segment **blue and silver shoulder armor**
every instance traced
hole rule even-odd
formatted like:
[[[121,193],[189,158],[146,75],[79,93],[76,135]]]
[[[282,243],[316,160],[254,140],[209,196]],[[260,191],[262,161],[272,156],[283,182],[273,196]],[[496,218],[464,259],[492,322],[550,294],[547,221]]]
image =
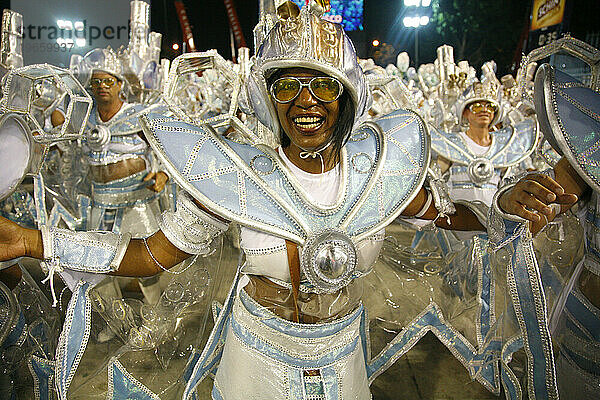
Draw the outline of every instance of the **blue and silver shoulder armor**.
[[[494,174],[494,169],[502,169],[518,165],[534,151],[537,143],[539,129],[535,119],[529,118],[514,125],[499,130],[492,133],[492,142],[487,153],[478,156],[472,153],[462,137],[458,134],[445,132],[435,129],[431,129],[431,145],[434,152],[456,164],[466,166],[469,174],[473,182],[485,181]]]
[[[555,69],[549,65],[543,65],[536,75],[535,86],[535,104],[541,128],[545,137],[555,150],[565,157],[577,172],[595,192],[600,192],[600,117],[600,93],[588,87],[569,75]]]
[[[375,121],[364,124],[352,133],[341,154],[341,189],[335,204],[326,208],[314,204],[275,151],[265,146],[255,146],[233,142],[217,134],[207,125],[200,127],[155,113],[150,113],[140,118],[140,123],[152,148],[179,185],[210,210],[228,220],[290,240],[302,246],[301,267],[311,282],[319,280],[324,291],[332,291],[348,283],[355,271],[351,268],[335,268],[325,273],[308,265],[318,263],[334,250],[341,250],[347,263],[356,264],[356,249],[355,244],[377,232],[394,220],[415,197],[425,178],[430,156],[427,127],[418,115],[410,111],[398,110]]]
[[[150,109],[155,109],[160,106],[156,105],[148,106],[140,104],[124,104],[115,116],[109,122],[103,122],[99,120],[96,106],[93,107],[88,120],[87,127],[90,131],[98,126],[106,126],[110,132],[111,136],[120,136],[133,134],[142,131],[138,121],[139,116]]]

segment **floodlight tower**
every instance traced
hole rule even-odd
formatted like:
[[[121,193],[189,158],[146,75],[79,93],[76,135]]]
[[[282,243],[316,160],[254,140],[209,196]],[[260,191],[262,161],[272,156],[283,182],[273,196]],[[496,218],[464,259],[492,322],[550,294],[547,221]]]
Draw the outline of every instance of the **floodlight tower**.
[[[415,28],[415,67],[418,67],[419,63],[419,43],[418,38],[419,28],[428,25],[430,21],[431,9],[431,0],[404,0],[404,6],[407,7],[408,11],[403,19],[403,23],[406,28]]]

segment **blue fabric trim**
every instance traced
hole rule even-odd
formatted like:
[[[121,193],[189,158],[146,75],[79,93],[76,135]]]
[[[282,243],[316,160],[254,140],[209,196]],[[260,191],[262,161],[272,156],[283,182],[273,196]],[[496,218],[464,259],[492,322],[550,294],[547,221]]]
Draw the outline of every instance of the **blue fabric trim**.
[[[482,282],[481,295],[479,299],[480,303],[479,311],[480,315],[480,334],[482,338],[485,338],[488,334],[491,328],[492,308],[491,301],[492,287],[491,268],[489,254],[487,250],[488,246],[488,238],[487,234],[481,234],[477,236],[481,242],[481,250],[483,254],[482,259]]]
[[[497,190],[498,188],[496,185],[487,183],[482,184],[478,186],[472,183],[468,182],[452,182],[451,184],[452,188],[467,189],[492,189]]]
[[[43,176],[40,174],[36,174],[33,179],[34,183],[34,195],[36,214],[36,220],[38,227],[47,224],[48,217],[45,204],[45,189]]]
[[[461,335],[451,330],[445,321],[440,309],[433,302],[415,321],[405,328],[391,341],[394,343],[367,364],[367,372],[370,382],[372,376],[380,374],[390,359],[396,359],[413,347],[424,334],[431,330],[438,336],[447,347],[458,354],[469,363],[470,373],[479,375],[493,387],[497,387],[493,364],[501,344],[497,341],[490,341],[486,347],[480,350],[480,354],[475,354],[470,348],[469,342]]]
[[[340,348],[334,349],[327,354],[316,360],[301,360],[284,353],[279,349],[271,345],[267,342],[257,337],[243,326],[237,323],[233,315],[230,318],[229,326],[232,332],[246,345],[254,349],[258,352],[266,356],[291,366],[304,369],[317,369],[331,364],[351,353],[357,346],[359,338],[355,338],[352,342]]]
[[[600,320],[597,315],[592,312],[578,297],[572,293],[567,297],[566,307],[574,318],[579,322],[596,341],[600,341]]]
[[[525,332],[521,333],[526,336],[526,344],[531,354],[528,361],[532,367],[529,372],[536,398],[542,399],[557,396],[555,381],[555,376],[548,376],[547,372],[554,374],[553,355],[547,358],[544,352],[544,346],[552,354],[552,347],[549,336],[547,316],[545,312],[547,308],[544,296],[535,296],[532,284],[541,289],[543,287],[540,277],[536,275],[531,276],[525,256],[523,246],[531,246],[530,242],[523,244],[523,239],[521,235],[512,242],[515,250],[508,267],[514,278],[516,292],[513,296],[513,302],[517,302],[522,314],[518,323],[525,325]],[[533,258],[536,270],[539,270],[536,260]],[[543,315],[538,314],[537,310],[545,310]],[[544,331],[540,331],[540,326],[545,327]]]
[[[49,340],[49,334],[50,328],[47,322],[43,319],[39,319],[30,324],[29,329],[28,341],[34,350],[34,354],[40,357],[48,359],[53,358],[54,356],[51,351],[51,344]]]
[[[197,385],[213,370],[217,367],[221,357],[225,340],[227,326],[231,313],[238,283],[240,278],[239,268],[229,293],[209,338],[200,356],[193,362],[196,357],[194,356],[189,360],[185,375],[189,373],[189,377],[186,381],[186,386],[183,395],[183,399],[190,399],[194,392]]]
[[[332,367],[326,367],[321,370],[321,374],[323,381],[325,393],[326,400],[339,400],[339,391],[338,378],[335,369]]]
[[[508,366],[508,364],[511,359],[513,354],[524,346],[522,336],[520,336],[502,349],[501,357],[503,364],[501,375],[503,385],[507,394],[511,394],[506,396],[511,400],[521,400],[521,388],[518,382],[515,375]]]
[[[352,324],[358,318],[365,308],[361,305],[352,313],[335,323],[315,324],[301,324],[283,320],[255,302],[243,289],[239,294],[240,299],[248,311],[255,316],[261,319],[262,323],[271,328],[284,333],[290,336],[302,338],[317,338],[332,335]]]
[[[211,393],[211,396],[213,400],[223,400],[223,398],[222,396],[216,387],[217,386],[213,386]],[[195,394],[194,395],[195,397]]]
[[[301,369],[292,368],[288,368],[289,394],[290,397],[289,400],[303,400],[303,395],[304,391],[303,386],[303,373]]]
[[[34,375],[34,384],[37,384],[37,389],[34,388],[34,393],[36,393],[36,400],[51,400],[50,393],[52,390],[50,382],[53,377],[55,372],[54,368],[54,364],[52,361],[40,358],[34,356],[29,359],[30,372]],[[39,398],[37,395],[39,392]]]
[[[154,400],[159,399],[157,395],[153,393],[147,388],[129,377],[126,371],[121,369],[119,363],[113,362],[108,366],[109,372],[112,376],[112,395],[109,400]]]
[[[59,366],[57,380],[57,388],[60,399],[66,399],[67,392],[74,374],[78,366],[82,354],[86,347],[89,336],[89,327],[91,323],[91,307],[89,297],[90,284],[80,281],[76,287],[68,306],[66,319],[57,350],[57,366]]]
[[[0,343],[0,349],[4,349],[12,345],[16,344],[23,335],[24,331],[27,327],[25,317],[22,311],[19,308],[19,314],[17,322],[15,326],[11,331],[6,337],[3,343]]]
[[[506,399],[511,400],[521,400],[518,394],[519,392],[516,387],[515,387],[506,370],[503,368],[501,373],[501,377],[503,385],[505,391],[505,395]]]
[[[53,244],[55,251],[55,255],[60,261],[61,266],[79,271],[83,265],[88,271],[110,272],[110,265],[116,254],[116,249],[109,249],[104,247],[87,245],[80,243],[75,243],[68,238],[56,236]]]

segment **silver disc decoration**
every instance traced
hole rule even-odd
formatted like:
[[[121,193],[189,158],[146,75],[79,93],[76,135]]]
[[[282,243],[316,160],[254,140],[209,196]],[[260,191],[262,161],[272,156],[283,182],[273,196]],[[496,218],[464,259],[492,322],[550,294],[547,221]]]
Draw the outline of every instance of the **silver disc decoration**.
[[[345,234],[341,232],[333,230],[325,230],[309,238],[302,250],[300,262],[302,271],[317,293],[332,293],[346,286],[352,279],[357,263],[357,250],[352,240]]]
[[[109,128],[102,125],[98,125],[92,129],[88,131],[87,136],[87,141],[90,148],[94,151],[101,151],[106,144],[110,141],[111,137],[111,133]]]
[[[473,183],[477,186],[480,186],[486,183],[493,177],[494,173],[494,167],[490,160],[483,158],[477,158],[471,162],[468,166],[468,174]]]

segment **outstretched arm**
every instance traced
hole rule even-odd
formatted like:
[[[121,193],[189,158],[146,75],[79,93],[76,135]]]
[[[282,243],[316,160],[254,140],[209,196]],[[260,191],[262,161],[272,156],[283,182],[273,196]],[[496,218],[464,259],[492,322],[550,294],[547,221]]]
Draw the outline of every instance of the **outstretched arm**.
[[[164,213],[161,219],[161,229],[148,238],[129,240],[129,235],[123,235],[107,232],[80,232],[44,227],[43,232],[24,228],[9,220],[0,217],[0,261],[8,260],[23,256],[50,260],[52,265],[77,271],[97,273],[108,273],[124,276],[150,276],[170,268],[194,254],[209,254],[212,240],[227,229],[228,224],[200,209],[191,198],[183,194],[178,197],[177,211]]]
[[[164,267],[168,269],[191,256],[174,246],[160,230],[145,240],[153,256],[148,251],[142,239],[134,239],[130,241],[118,270],[111,273],[115,275],[126,276],[150,276],[163,271],[152,258],[152,256]],[[0,261],[3,261],[25,256],[40,259],[44,259],[44,249],[41,231],[37,230],[24,228],[4,217],[0,217]]]

